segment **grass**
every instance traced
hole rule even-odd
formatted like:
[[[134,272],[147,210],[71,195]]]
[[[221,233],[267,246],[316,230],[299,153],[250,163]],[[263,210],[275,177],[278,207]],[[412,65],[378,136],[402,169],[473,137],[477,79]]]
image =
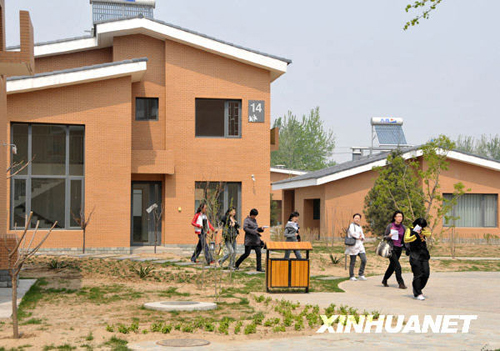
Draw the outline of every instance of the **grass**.
[[[20,324],[23,325],[35,325],[42,324],[44,320],[36,318],[32,318],[28,320],[23,323]]]
[[[110,348],[110,350],[115,351],[125,351],[130,350],[126,345],[129,343],[125,340],[115,337],[117,336],[112,336],[107,342],[102,345]]]
[[[43,278],[36,281],[26,293],[23,298],[18,308],[18,317],[19,321],[25,318],[30,317],[32,313],[27,311],[34,309],[39,301],[44,297],[43,292],[42,286],[48,285],[46,279]]]

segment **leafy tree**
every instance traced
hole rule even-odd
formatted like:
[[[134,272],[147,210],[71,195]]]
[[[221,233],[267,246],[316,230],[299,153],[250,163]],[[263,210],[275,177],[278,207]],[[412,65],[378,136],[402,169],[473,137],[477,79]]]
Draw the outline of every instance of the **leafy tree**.
[[[407,13],[412,10],[422,9],[422,14],[418,15],[409,21],[404,25],[403,29],[406,30],[411,27],[419,24],[419,19],[429,19],[430,13],[436,9],[437,7],[443,0],[421,0],[407,5],[405,9]]]
[[[461,135],[458,138],[456,142],[456,148],[459,150],[475,154],[481,156],[491,158],[496,160],[500,160],[500,137],[498,134],[494,136],[483,134],[479,139],[475,139],[474,137]]]
[[[421,158],[423,165],[416,157],[405,161],[400,151],[395,151],[388,156],[386,167],[374,168],[380,174],[373,187],[366,196],[364,212],[369,224],[367,229],[376,234],[382,233],[394,210],[398,209],[405,213],[405,224],[409,224],[417,217],[427,218],[431,232],[437,236],[435,232],[437,227],[443,220],[447,221],[458,218],[451,216],[451,210],[457,204],[458,198],[467,191],[461,181],[453,185],[454,189],[450,196],[445,199],[441,191],[440,175],[449,169],[449,163],[447,159],[448,152],[455,148],[455,143],[445,136],[441,135],[420,147],[422,154]]]
[[[364,213],[368,224],[367,229],[373,233],[379,235],[383,234],[387,225],[390,221],[395,210],[401,210],[405,215],[404,225],[410,225],[415,218],[425,216],[425,206],[423,201],[424,195],[421,185],[419,185],[418,170],[415,163],[411,161],[406,161],[402,156],[402,150],[395,150],[388,155],[386,166],[373,168],[379,175],[372,188],[367,195],[365,199]]]
[[[300,121],[290,110],[285,116],[276,119],[273,127],[279,127],[279,150],[271,152],[271,166],[282,165],[288,168],[314,171],[336,164],[328,159],[333,155],[335,144],[335,138],[332,130],[325,130],[324,124],[320,117],[319,107],[311,110],[308,116],[304,115]]]

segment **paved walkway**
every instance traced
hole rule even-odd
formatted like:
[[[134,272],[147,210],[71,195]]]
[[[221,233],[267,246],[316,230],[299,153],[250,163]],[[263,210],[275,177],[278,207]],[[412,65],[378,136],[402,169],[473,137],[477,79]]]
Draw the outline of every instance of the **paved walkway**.
[[[0,288],[0,319],[5,318],[10,318],[12,314],[12,288]],[[18,296],[17,304],[19,305],[26,292],[27,292],[36,281],[36,279],[19,279],[19,285],[17,290]]]
[[[469,334],[435,334],[431,333],[419,334],[355,334],[317,334],[311,331],[311,336],[256,341],[217,343],[204,347],[191,348],[193,350],[232,350],[236,351],[275,350],[379,350],[492,350],[500,348],[499,318],[500,314],[500,272],[458,272],[456,273],[432,273],[428,285],[423,292],[429,298],[424,301],[416,301],[412,295],[411,288],[404,290],[398,289],[394,277],[388,289],[381,286],[381,276],[369,277],[368,281],[344,282],[339,286],[347,292],[342,293],[278,294],[271,294],[273,298],[282,298],[293,301],[299,301],[303,304],[317,304],[324,308],[334,302],[337,306],[343,304],[363,310],[371,311],[376,310],[383,314],[403,315],[408,316],[413,314],[424,315],[428,314],[433,316],[445,314],[460,315],[478,315],[478,320],[472,321]],[[157,347],[154,342],[129,345],[132,350],[174,350],[174,348]],[[411,274],[404,274],[405,281],[411,286]]]

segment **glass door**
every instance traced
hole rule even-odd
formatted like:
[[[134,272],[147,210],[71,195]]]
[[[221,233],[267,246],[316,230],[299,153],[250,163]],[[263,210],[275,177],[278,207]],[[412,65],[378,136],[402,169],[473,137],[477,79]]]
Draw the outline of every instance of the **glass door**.
[[[161,182],[132,182],[131,221],[131,245],[154,245],[155,241],[155,210],[159,215],[162,206],[161,199]],[[161,244],[161,219],[158,225],[157,241],[157,245]]]

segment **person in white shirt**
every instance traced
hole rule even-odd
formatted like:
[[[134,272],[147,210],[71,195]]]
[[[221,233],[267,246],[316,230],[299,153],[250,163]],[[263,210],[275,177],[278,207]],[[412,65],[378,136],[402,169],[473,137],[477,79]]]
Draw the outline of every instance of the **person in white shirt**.
[[[350,266],[349,268],[350,280],[354,281],[359,280],[366,280],[368,279],[364,276],[364,272],[367,260],[365,250],[363,243],[365,237],[362,228],[360,224],[361,218],[361,214],[357,213],[353,215],[353,223],[350,224],[347,232],[347,236],[356,239],[355,245],[351,246],[346,246],[345,254],[350,256]],[[358,274],[358,279],[354,275],[354,269],[356,261],[357,256],[359,256],[361,260],[361,263]]]

